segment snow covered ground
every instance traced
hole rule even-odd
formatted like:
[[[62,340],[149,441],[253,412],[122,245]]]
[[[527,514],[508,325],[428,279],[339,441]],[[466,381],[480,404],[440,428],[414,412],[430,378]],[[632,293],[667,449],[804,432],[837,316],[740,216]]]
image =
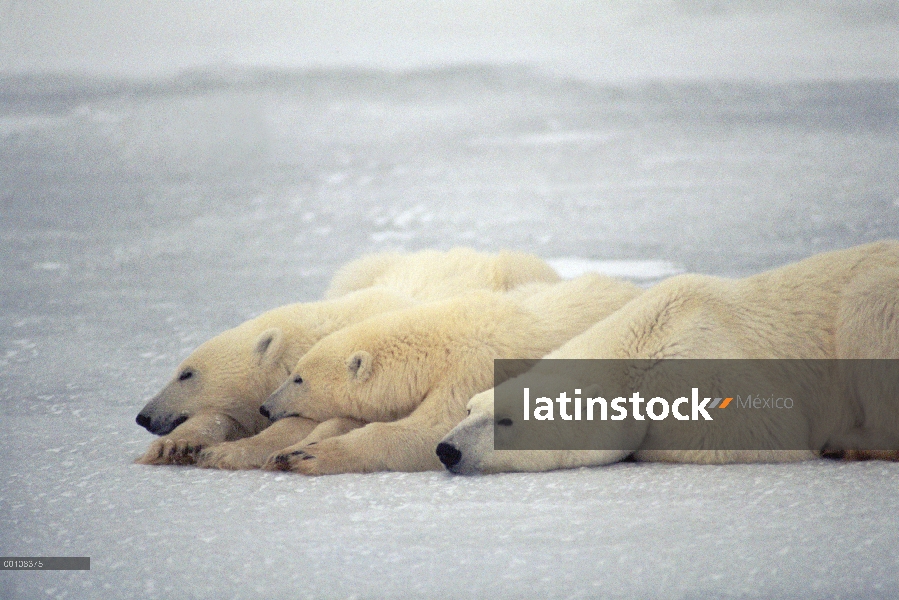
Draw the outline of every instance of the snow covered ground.
[[[138,410],[201,341],[273,306],[319,298],[334,268],[364,252],[469,246],[485,250],[514,248],[537,253],[568,276],[594,267],[647,285],[681,270],[737,277],[828,250],[899,235],[899,74],[889,48],[898,27],[894,3],[865,2],[860,13],[823,0],[811,21],[800,3],[790,3],[773,37],[756,37],[723,53],[722,70],[710,74],[721,35],[765,29],[773,4],[743,2],[735,13],[714,2],[681,3],[677,18],[640,6],[638,34],[691,35],[704,68],[694,72],[679,39],[676,66],[645,65],[637,81],[591,78],[584,54],[567,54],[564,69],[509,65],[483,48],[467,66],[437,51],[427,69],[401,63],[264,70],[208,69],[147,79],[111,79],[37,73],[24,57],[0,81],[0,554],[4,556],[91,556],[90,572],[0,572],[0,598],[329,598],[432,597],[891,598],[899,596],[899,464],[830,462],[713,467],[624,464],[602,469],[462,478],[440,473],[311,478],[263,472],[224,472],[131,464],[153,438],[133,422]],[[800,37],[816,27],[824,32],[819,51],[794,56],[793,26]],[[757,71],[727,74],[739,55],[755,56]],[[563,42],[562,13],[546,24]],[[794,58],[812,78],[789,78]],[[777,77],[757,76],[768,58]],[[608,52],[623,50],[626,26]],[[553,58],[563,51],[537,36]],[[828,20],[835,13],[851,24],[838,27]]]

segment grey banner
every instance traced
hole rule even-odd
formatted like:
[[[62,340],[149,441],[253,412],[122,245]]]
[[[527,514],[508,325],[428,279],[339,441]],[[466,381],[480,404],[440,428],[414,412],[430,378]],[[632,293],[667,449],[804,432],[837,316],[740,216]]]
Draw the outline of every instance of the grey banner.
[[[838,452],[852,450],[891,451],[899,450],[899,360],[581,360],[495,361],[496,385],[495,393],[494,448],[500,450],[721,450]]]
[[[0,557],[0,570],[90,570],[90,557]]]

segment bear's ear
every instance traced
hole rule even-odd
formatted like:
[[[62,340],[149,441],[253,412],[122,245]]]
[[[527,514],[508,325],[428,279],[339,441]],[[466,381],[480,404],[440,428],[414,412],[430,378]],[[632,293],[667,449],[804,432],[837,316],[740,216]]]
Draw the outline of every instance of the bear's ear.
[[[272,328],[262,332],[257,338],[254,345],[254,351],[260,363],[276,360],[280,356],[282,349],[283,335],[281,329],[277,328]]]
[[[351,378],[355,379],[360,383],[366,381],[371,374],[372,370],[373,357],[369,352],[362,350],[358,350],[347,358],[346,363]]]

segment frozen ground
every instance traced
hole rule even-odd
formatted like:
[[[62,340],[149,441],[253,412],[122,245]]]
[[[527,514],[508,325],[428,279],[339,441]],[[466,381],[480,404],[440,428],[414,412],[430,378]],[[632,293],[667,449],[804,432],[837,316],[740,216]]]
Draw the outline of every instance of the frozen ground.
[[[899,234],[899,80],[773,83],[587,83],[517,67],[449,67],[397,74],[379,71],[199,72],[148,83],[54,77],[7,77],[0,81],[0,437],[0,555],[91,556],[90,572],[0,572],[1,598],[609,597],[888,598],[899,596],[899,465],[878,463],[708,467],[632,464],[571,472],[462,478],[440,473],[311,478],[259,472],[224,472],[132,465],[152,437],[133,423],[137,412],[189,351],[203,340],[272,306],[319,297],[335,267],[367,251],[468,246],[489,250],[510,247],[538,253],[569,274],[595,265],[647,284],[681,269],[736,277],[824,251]]]

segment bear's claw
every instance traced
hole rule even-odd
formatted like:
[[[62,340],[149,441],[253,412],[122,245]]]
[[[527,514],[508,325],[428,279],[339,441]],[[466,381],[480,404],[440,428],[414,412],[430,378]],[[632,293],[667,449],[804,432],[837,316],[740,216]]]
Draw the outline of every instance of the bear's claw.
[[[195,463],[196,455],[205,447],[202,445],[196,445],[192,444],[186,440],[175,440],[168,438],[162,438],[153,442],[144,455],[134,461],[139,464],[156,465],[190,465]]]
[[[292,456],[303,452],[300,451],[275,455],[269,458],[263,466],[263,470],[287,471],[291,471]]]
[[[262,468],[265,470],[278,471],[285,471],[304,472],[297,467],[302,461],[306,461],[317,458],[303,450],[295,450],[287,452],[283,451],[274,455],[270,456]]]

